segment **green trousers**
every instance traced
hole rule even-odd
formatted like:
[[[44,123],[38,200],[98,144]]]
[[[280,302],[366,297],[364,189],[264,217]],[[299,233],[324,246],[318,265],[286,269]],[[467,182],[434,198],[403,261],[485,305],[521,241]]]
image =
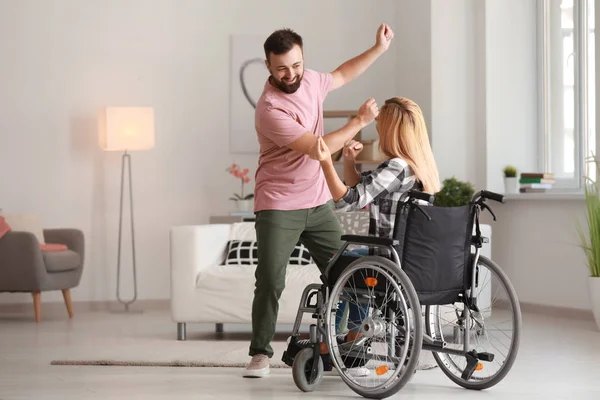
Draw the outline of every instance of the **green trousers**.
[[[250,356],[257,354],[265,354],[272,358],[273,350],[270,344],[275,332],[280,297],[285,286],[286,267],[290,256],[296,244],[300,242],[307,248],[318,267],[323,273],[332,256],[341,248],[342,244],[341,238],[342,232],[339,221],[333,211],[332,201],[324,205],[313,208],[287,211],[275,210],[266,210],[257,212],[255,226],[257,238],[258,256],[258,264],[255,275],[256,280],[252,310],[252,338],[249,351]]]

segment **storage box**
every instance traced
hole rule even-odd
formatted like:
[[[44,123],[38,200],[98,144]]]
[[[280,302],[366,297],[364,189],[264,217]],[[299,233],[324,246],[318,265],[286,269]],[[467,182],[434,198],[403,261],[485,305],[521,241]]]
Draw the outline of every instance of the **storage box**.
[[[383,161],[386,157],[379,150],[379,140],[363,140],[363,149],[357,156],[356,161]]]

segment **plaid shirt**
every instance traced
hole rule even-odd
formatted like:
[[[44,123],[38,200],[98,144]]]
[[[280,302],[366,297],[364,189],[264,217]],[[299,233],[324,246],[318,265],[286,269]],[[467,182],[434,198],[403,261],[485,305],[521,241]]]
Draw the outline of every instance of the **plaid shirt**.
[[[411,168],[403,159],[394,158],[381,163],[374,171],[365,171],[360,174],[359,181],[354,187],[349,187],[346,195],[335,203],[335,209],[343,211],[350,211],[359,210],[370,204],[370,214],[369,235],[380,237],[392,238],[397,207],[399,202],[406,202],[407,192],[414,187],[421,190],[422,186],[417,180]]]

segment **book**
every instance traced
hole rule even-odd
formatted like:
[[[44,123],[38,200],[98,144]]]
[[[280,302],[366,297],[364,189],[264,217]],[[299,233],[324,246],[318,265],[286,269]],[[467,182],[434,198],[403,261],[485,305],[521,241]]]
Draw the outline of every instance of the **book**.
[[[550,189],[552,188],[552,184],[535,183],[532,183],[528,184],[521,184],[520,188],[523,189]]]
[[[519,183],[523,184],[536,183],[549,184],[553,184],[557,182],[553,179],[535,178],[520,178]]]
[[[554,178],[554,174],[550,173],[545,173],[529,172],[525,172],[520,174],[521,179],[522,178],[533,178],[548,179],[552,179]]]
[[[519,191],[521,193],[543,193],[547,191],[547,189],[543,189],[525,188],[520,188]]]

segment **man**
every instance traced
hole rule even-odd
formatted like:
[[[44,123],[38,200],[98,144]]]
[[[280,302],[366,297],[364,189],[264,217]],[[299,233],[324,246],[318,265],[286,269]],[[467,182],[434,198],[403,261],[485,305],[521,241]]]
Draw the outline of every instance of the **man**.
[[[323,103],[328,93],[343,86],[362,74],[375,60],[387,50],[394,35],[390,27],[383,23],[377,30],[375,45],[358,56],[345,62],[331,73],[321,73],[304,68],[302,38],[290,29],[284,29],[273,32],[264,43],[265,62],[270,74],[256,107],[255,124],[260,146],[260,155],[256,174],[255,197],[256,229],[258,252],[258,265],[256,271],[255,295],[252,307],[252,338],[248,355],[253,356],[243,375],[247,377],[262,377],[269,374],[269,359],[274,355],[270,343],[274,335],[278,311],[278,302],[285,285],[286,266],[295,245],[300,242],[307,247],[319,268],[323,271],[329,260],[341,247],[341,228],[332,208],[331,196],[318,161],[312,160],[308,154],[319,136],[323,136]],[[357,116],[340,129],[325,135],[324,139],[332,154],[340,149],[377,116],[378,110],[374,99],[369,99],[360,108]]]

